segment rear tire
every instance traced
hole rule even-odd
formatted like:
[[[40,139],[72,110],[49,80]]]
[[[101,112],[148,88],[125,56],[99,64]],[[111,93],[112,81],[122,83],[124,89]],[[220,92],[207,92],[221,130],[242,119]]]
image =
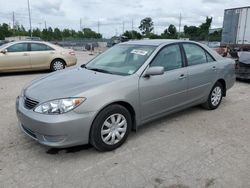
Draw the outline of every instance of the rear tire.
[[[53,71],[63,70],[65,67],[65,62],[62,60],[60,59],[56,59],[51,62],[50,70]]]
[[[127,138],[131,129],[132,123],[131,116],[128,110],[124,107],[120,105],[115,104],[107,107],[100,112],[95,119],[92,125],[90,133],[90,142],[97,150],[102,151],[109,151],[113,150],[117,148],[123,144]]]
[[[203,107],[209,110],[213,110],[219,107],[220,104],[222,100],[223,94],[223,87],[221,83],[220,82],[216,82],[211,91],[210,92],[209,96],[207,100],[204,104],[202,104]]]

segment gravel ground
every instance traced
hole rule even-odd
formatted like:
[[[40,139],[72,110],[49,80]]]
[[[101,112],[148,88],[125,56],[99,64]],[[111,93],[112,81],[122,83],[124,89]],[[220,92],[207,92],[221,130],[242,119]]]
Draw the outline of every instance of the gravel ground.
[[[15,99],[23,86],[35,78],[47,74],[47,72],[8,74],[0,76],[0,187],[96,187],[109,188],[113,187],[182,188],[219,187],[246,188],[250,187],[250,93],[250,83],[239,82],[231,89],[219,108],[214,111],[208,111],[198,107],[194,107],[147,124],[139,129],[136,133],[132,132],[126,143],[115,151],[103,153],[97,151],[90,146],[83,146],[58,150],[43,146],[28,138],[19,130],[15,113]],[[79,64],[85,62],[93,57],[84,52],[77,53]]]

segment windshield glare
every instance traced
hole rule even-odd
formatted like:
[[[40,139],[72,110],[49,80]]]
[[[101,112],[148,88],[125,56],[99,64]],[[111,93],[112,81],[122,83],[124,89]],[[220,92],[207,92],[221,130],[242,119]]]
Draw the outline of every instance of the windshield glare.
[[[135,73],[142,65],[148,58],[156,48],[155,46],[137,45],[131,45],[127,44],[129,45],[118,45],[113,47],[104,53],[98,56],[87,64],[86,67],[88,69],[99,69],[113,74],[124,75],[130,75]]]

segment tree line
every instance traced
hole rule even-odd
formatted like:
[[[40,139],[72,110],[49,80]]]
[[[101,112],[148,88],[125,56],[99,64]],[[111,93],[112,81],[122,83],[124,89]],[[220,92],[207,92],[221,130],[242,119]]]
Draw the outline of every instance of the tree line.
[[[43,40],[48,41],[57,40],[55,41],[60,41],[63,39],[69,39],[88,38],[102,38],[102,35],[99,33],[97,33],[89,28],[85,28],[80,31],[76,31],[72,29],[65,29],[61,30],[58,28],[51,29],[53,28],[49,27],[47,29],[43,29],[41,30],[38,28],[32,30],[32,36],[35,37],[39,37]],[[4,40],[6,38],[4,37],[21,36],[30,36],[30,30],[26,30],[23,25],[15,25],[15,27],[11,28],[8,24],[4,23],[0,25],[0,40]]]
[[[140,39],[144,38],[157,39],[171,39],[184,38],[188,38],[191,40],[201,41],[202,40],[217,41],[221,41],[221,38],[222,30],[216,31],[212,33],[209,33],[209,29],[211,26],[212,21],[213,17],[206,17],[206,19],[204,23],[203,23],[199,26],[189,26],[185,25],[184,27],[184,31],[179,33],[176,28],[173,24],[170,24],[164,31],[164,32],[158,35],[154,33],[153,34],[154,27],[154,23],[152,19],[153,18],[147,17],[143,19],[142,19],[140,23],[139,30],[140,28],[141,33],[134,30],[132,31],[126,31],[123,35],[125,36],[129,39]]]
[[[198,26],[190,26],[184,25],[184,31],[179,33],[176,28],[172,23],[159,35],[154,33],[154,23],[151,17],[147,17],[142,19],[138,28],[139,28],[140,32],[133,30],[124,32],[122,35],[127,37],[129,39],[140,39],[144,38],[157,39],[168,39],[187,38],[198,41],[198,40],[221,41],[221,37],[222,31],[216,31],[212,33],[209,33],[209,29],[211,25],[213,17],[206,17],[206,20]],[[74,39],[91,38],[95,38],[99,39],[103,37],[101,34],[94,31],[89,28],[85,28],[80,31],[76,31],[72,29],[64,29],[60,30],[59,28],[53,28],[49,27],[41,30],[38,28],[32,30],[32,37],[39,37],[43,40],[48,41],[57,40],[55,41],[60,41],[63,39]],[[26,30],[23,25],[16,25],[12,29],[8,24],[4,23],[0,25],[0,40],[4,40],[5,37],[18,36],[30,36],[30,30]]]

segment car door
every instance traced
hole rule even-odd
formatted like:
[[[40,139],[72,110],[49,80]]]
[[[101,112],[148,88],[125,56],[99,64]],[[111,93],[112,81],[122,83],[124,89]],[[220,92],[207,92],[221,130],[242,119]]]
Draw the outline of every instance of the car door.
[[[0,70],[4,70],[6,71],[11,70],[9,71],[18,70],[24,70],[29,69],[31,68],[30,61],[30,55],[28,49],[28,44],[26,43],[18,43],[10,46],[5,49],[6,51],[5,53],[1,53],[0,56]]]
[[[207,51],[197,44],[189,43],[183,43],[183,48],[185,52],[186,57],[188,66],[187,65],[188,76],[189,74],[188,85],[188,100],[190,103],[194,102],[198,102],[204,99],[208,94],[217,77],[216,63],[217,63],[214,59]]]
[[[55,54],[55,50],[53,49],[49,46],[45,44],[39,43],[30,43],[30,50],[31,63],[32,69],[49,68],[52,60],[53,55]]]
[[[151,119],[155,116],[163,114],[176,108],[180,107],[186,103],[187,97],[187,70],[184,66],[181,49],[178,44],[174,44],[165,47],[157,54],[149,66],[163,66],[165,70],[165,74],[161,75],[146,77],[142,76],[139,80],[140,103],[141,109],[141,113],[142,121],[146,121]]]

